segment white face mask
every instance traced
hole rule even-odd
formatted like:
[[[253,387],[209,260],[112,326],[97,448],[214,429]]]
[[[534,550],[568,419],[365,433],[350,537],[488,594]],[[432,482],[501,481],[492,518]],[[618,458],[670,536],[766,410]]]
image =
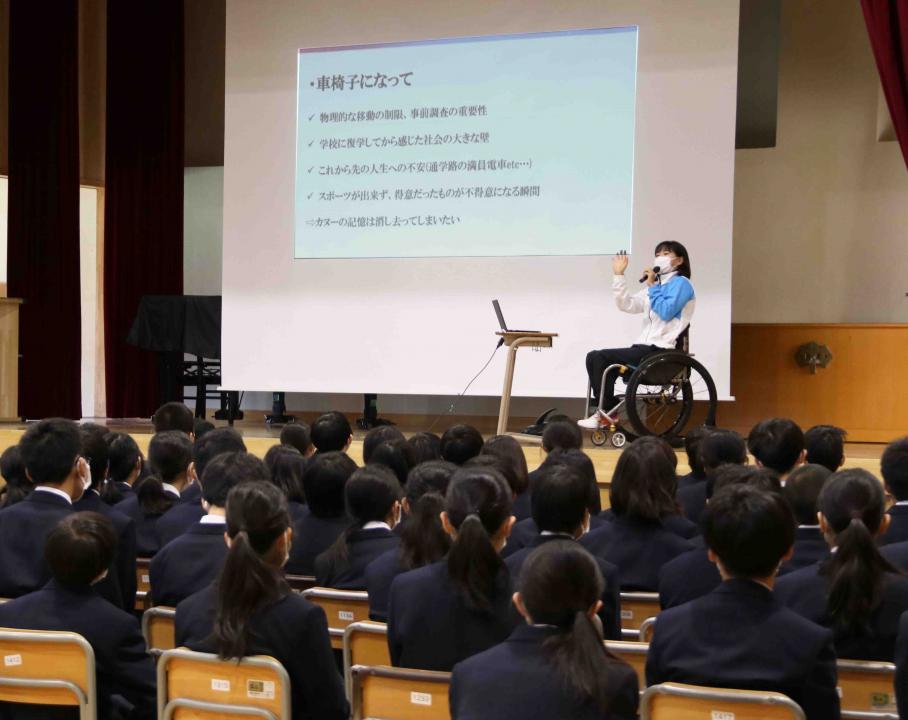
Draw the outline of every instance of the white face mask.
[[[661,274],[665,274],[674,270],[671,257],[664,255],[655,256],[654,266],[659,268]]]
[[[81,480],[83,493],[91,487],[92,481],[91,469],[89,463],[84,458],[79,461],[83,465],[84,472],[81,476]]]

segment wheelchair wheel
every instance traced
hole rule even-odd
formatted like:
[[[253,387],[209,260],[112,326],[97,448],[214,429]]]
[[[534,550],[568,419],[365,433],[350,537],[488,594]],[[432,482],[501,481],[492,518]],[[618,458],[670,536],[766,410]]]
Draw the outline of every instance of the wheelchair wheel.
[[[634,431],[640,436],[653,435],[663,437],[670,441],[683,437],[685,431],[694,425],[714,425],[717,406],[717,394],[714,382],[703,365],[686,353],[675,351],[653,354],[644,359],[629,379],[625,395],[627,418]]]
[[[611,435],[610,441],[613,447],[617,449],[623,448],[627,442],[627,438],[623,432],[618,431]]]
[[[607,437],[605,432],[601,430],[596,430],[591,433],[591,440],[594,445],[598,447],[602,446],[606,443]]]

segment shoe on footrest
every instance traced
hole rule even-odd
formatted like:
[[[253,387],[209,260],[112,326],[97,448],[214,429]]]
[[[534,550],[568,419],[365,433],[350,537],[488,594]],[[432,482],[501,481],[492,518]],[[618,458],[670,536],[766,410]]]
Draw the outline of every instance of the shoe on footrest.
[[[578,426],[585,429],[593,430],[597,430],[604,425],[611,425],[617,422],[606,413],[597,409],[593,414],[586,418],[577,421]]]

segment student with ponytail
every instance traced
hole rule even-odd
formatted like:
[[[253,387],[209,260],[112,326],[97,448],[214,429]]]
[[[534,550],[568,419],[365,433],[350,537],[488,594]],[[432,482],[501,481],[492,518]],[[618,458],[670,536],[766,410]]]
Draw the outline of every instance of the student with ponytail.
[[[288,556],[292,532],[286,497],[276,486],[262,482],[246,482],[233,488],[227,497],[225,538],[229,548],[220,576],[216,582],[180,603],[176,611],[176,643],[198,651],[214,653],[225,660],[260,654],[272,656],[284,666],[291,680],[292,720],[346,720],[349,710],[342,683],[333,658],[324,611],[290,590],[283,577],[282,568]]]
[[[820,527],[832,551],[828,559],[780,577],[777,586],[777,596],[782,603],[805,617],[834,630],[837,655],[841,658],[893,662],[899,618],[908,608],[908,578],[899,573],[881,554],[875,539],[886,532],[889,522],[881,483],[868,471],[856,468],[833,473],[822,487],[818,503]]]
[[[571,718],[575,720],[636,719],[638,703],[638,679],[632,668],[605,649],[595,618],[605,583],[595,561],[578,543],[567,540],[554,540],[533,550],[524,563],[513,602],[525,622],[516,627],[507,640],[456,665],[453,671],[450,694],[451,718],[469,718],[473,720],[498,720],[505,717]]]
[[[388,615],[388,639],[392,664],[404,667],[448,671],[457,663],[506,639],[518,620],[509,605],[512,586],[510,575],[500,555],[514,521],[511,511],[511,491],[498,471],[482,467],[460,468],[451,479],[441,517],[442,525],[454,541],[446,558],[438,562],[399,575],[391,585]]]

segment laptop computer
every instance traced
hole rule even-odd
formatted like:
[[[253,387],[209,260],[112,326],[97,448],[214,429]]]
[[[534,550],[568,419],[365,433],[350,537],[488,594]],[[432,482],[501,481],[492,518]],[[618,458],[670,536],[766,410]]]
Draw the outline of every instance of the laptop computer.
[[[520,330],[507,328],[498,300],[494,299],[492,302],[494,308],[502,331],[507,332],[536,333],[541,331],[535,330]]]

